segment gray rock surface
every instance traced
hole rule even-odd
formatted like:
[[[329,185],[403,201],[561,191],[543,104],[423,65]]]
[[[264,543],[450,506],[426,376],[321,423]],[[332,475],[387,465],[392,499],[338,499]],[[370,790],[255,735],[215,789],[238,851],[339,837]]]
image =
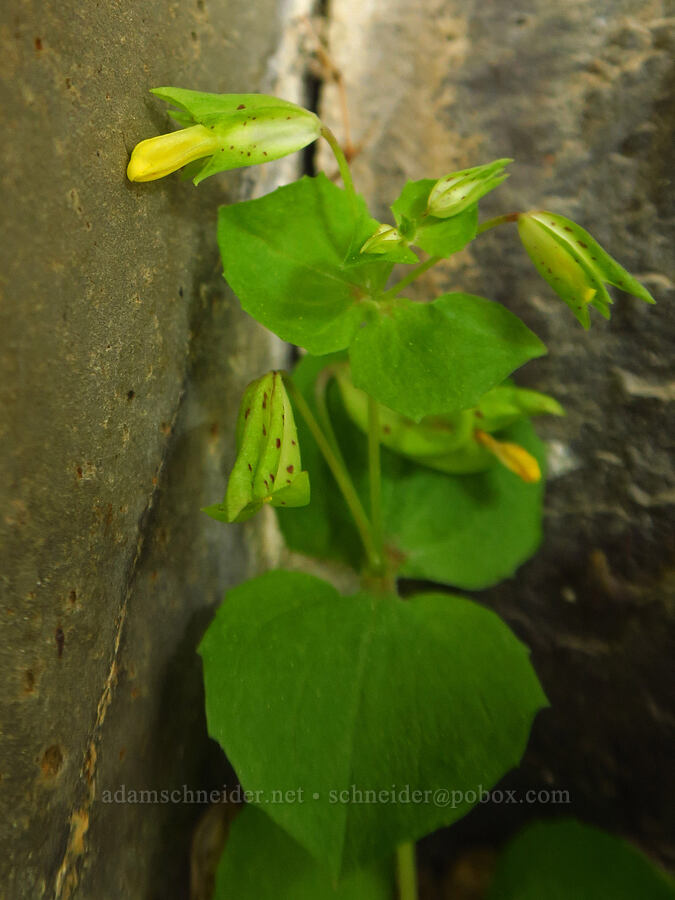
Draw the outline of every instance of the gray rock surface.
[[[521,788],[539,784],[570,789],[571,806],[485,810],[480,821],[498,840],[526,816],[574,814],[634,838],[652,853],[673,860],[672,808],[668,801],[674,706],[668,667],[673,645],[673,524],[672,411],[673,284],[672,79],[674,24],[672,4],[631,0],[572,1],[561,5],[539,0],[481,2],[446,0],[377,3],[331,0],[328,50],[345,77],[354,143],[362,149],[353,166],[355,182],[382,221],[392,221],[387,209],[407,179],[436,176],[501,157],[515,157],[512,178],[482,204],[485,216],[533,207],[549,208],[574,218],[645,282],[658,300],[655,308],[619,294],[610,324],[598,317],[587,334],[531,267],[512,226],[495,230],[415,286],[420,300],[445,290],[466,289],[503,302],[519,314],[549,346],[549,357],[526,366],[518,381],[552,393],[567,407],[567,418],[538,426],[552,452],[543,550],[512,581],[480,597],[500,611],[529,645],[553,708],[539,717],[525,763],[514,780]],[[342,134],[336,88],[328,84],[322,94],[322,115]]]
[[[226,586],[246,576],[248,555],[240,530],[223,528],[199,512],[200,505],[220,499],[233,447],[232,427],[242,388],[279,354],[267,334],[243,314],[221,278],[215,235],[216,205],[252,191],[255,175],[236,173],[215,177],[197,189],[175,178],[134,186],[124,176],[129,153],[135,142],[171,128],[164,105],[147,94],[150,87],[167,84],[216,91],[273,90],[289,8],[276,0],[186,3],[122,2],[97,4],[29,2],[3,5],[1,32],[3,129],[1,178],[6,230],[0,249],[0,390],[2,591],[0,665],[0,897],[4,899],[187,897],[190,834],[203,805],[104,804],[104,791],[209,787],[211,749],[205,733],[200,664],[194,648]]]

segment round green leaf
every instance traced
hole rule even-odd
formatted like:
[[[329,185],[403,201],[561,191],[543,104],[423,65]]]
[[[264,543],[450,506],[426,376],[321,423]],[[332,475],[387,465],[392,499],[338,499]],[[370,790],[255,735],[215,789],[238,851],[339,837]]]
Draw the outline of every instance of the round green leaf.
[[[526,362],[546,353],[546,348],[518,317],[499,304],[477,296],[454,293],[444,295],[431,303],[416,303],[406,300],[395,301],[388,313],[373,318],[359,330],[350,346],[350,357],[354,384],[384,404],[416,421],[427,415],[446,414],[477,405],[481,396]]]
[[[622,900],[673,900],[675,893],[673,883],[634,848],[623,841],[601,831],[573,820],[552,823],[539,823],[527,828],[510,843],[500,858],[487,900]]]
[[[429,593],[403,601],[396,596],[361,594],[344,597],[327,583],[307,574],[274,571],[230,590],[199,647],[204,661],[208,730],[226,752],[246,790],[262,792],[254,801],[337,877],[340,872],[390,854],[400,841],[414,840],[462,817],[507,770],[518,764],[526,744],[533,717],[546,701],[529,661],[527,650],[493,612],[459,597]],[[308,802],[269,803],[274,793],[302,790]]]
[[[391,550],[403,558],[399,574],[473,590],[483,589],[511,576],[517,568],[534,554],[540,543],[544,480],[528,485],[499,464],[478,474],[447,476],[423,467],[406,464],[398,467],[400,481],[389,475],[383,485],[383,508]],[[499,438],[519,444],[535,456],[543,473],[545,469],[545,450],[528,421],[522,421],[501,432]]]
[[[379,224],[369,216],[364,201],[360,198],[354,211],[348,195],[322,175],[313,178],[305,177],[258,199],[221,207],[219,212],[218,237],[225,277],[248,313],[283,339],[303,347],[316,354],[324,354],[347,347],[358,327],[377,312],[371,296],[382,288],[391,271],[393,263],[376,259],[359,257],[358,250]]]
[[[367,869],[356,869],[338,882],[335,878],[283,830],[274,824],[271,818],[249,804],[239,814],[232,825],[218,869],[213,900],[391,900],[393,890],[392,865],[381,862]]]

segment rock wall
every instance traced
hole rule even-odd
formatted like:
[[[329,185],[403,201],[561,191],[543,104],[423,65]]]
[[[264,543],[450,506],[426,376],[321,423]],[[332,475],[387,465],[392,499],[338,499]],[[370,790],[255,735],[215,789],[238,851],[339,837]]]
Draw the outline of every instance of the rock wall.
[[[233,448],[233,424],[243,386],[280,354],[266,333],[243,314],[222,280],[215,238],[216,205],[252,192],[257,174],[226,174],[195,188],[174,178],[133,186],[124,177],[130,150],[137,141],[172,128],[163,104],[151,97],[148,88],[166,84],[216,91],[285,90],[294,80],[285,68],[293,3],[237,0],[90,4],[29,0],[3,6],[1,27],[3,132],[1,178],[7,228],[2,244],[0,396],[2,596],[0,658],[0,897],[7,899],[187,896],[189,838],[202,804],[140,805],[102,802],[105,790],[208,787],[221,753],[206,738],[197,642],[225,587],[247,575],[249,552],[239,529],[226,529],[199,513],[201,505],[220,499]]]
[[[553,708],[539,716],[526,760],[509,784],[570,789],[572,804],[553,808],[481,808],[450,834],[500,839],[526,817],[574,814],[632,838],[660,857],[673,860],[672,815],[667,799],[673,729],[673,692],[667,672],[673,637],[673,469],[670,455],[675,387],[672,376],[673,185],[672,181],[673,91],[673,4],[632,0],[574,0],[561,6],[540,0],[477,2],[473,0],[421,0],[417,3],[330,0],[329,53],[345,77],[354,144],[361,150],[353,165],[355,181],[381,220],[406,179],[436,176],[501,157],[513,157],[512,177],[483,203],[485,217],[515,210],[546,207],[576,219],[649,286],[659,304],[652,308],[621,294],[608,324],[598,317],[587,334],[531,267],[512,226],[486,233],[472,248],[416,284],[420,300],[442,290],[465,289],[501,301],[518,313],[549,346],[549,356],[525,367],[518,382],[552,393],[567,407],[567,418],[537,426],[549,444],[551,473],[542,550],[512,581],[479,597],[500,611],[529,645]],[[337,89],[329,84],[322,93],[322,115],[339,135],[343,133]],[[449,835],[432,842],[431,856],[446,853]]]

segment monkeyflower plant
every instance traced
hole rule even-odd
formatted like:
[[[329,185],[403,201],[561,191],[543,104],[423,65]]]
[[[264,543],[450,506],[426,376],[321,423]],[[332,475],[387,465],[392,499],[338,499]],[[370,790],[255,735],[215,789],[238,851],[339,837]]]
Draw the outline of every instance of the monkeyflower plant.
[[[240,522],[273,505],[288,547],[303,554],[352,566],[360,576],[360,590],[345,596],[324,579],[298,571],[272,570],[229,591],[201,643],[209,731],[229,756],[249,802],[235,822],[218,872],[216,896],[244,898],[355,898],[416,897],[414,841],[464,816],[521,759],[535,714],[548,704],[524,646],[495,613],[453,590],[480,590],[511,576],[539,545],[545,453],[530,423],[534,416],[564,414],[555,398],[516,386],[510,375],[547,349],[528,326],[502,304],[458,291],[412,303],[404,291],[415,279],[495,226],[514,224],[536,268],[586,329],[592,307],[608,318],[612,301],[606,283],[653,303],[650,294],[578,225],[548,210],[512,213],[479,223],[479,201],[507,178],[508,159],[405,184],[392,205],[392,222],[377,222],[354,187],[346,159],[334,136],[313,113],[285,101],[259,94],[216,95],[172,88],[157,88],[182,130],[138,143],[128,165],[128,178],[145,182],[185,167],[195,184],[220,171],[275,160],[322,137],[331,145],[341,174],[342,188],[323,174],[302,178],[259,199],[224,206],[219,210],[218,237],[225,277],[245,311],[284,340],[306,350],[294,372],[257,373],[243,396],[236,428],[237,454],[223,499],[204,510],[222,523]],[[403,576],[437,585],[402,600],[396,587]],[[392,281],[395,265],[408,269]]]

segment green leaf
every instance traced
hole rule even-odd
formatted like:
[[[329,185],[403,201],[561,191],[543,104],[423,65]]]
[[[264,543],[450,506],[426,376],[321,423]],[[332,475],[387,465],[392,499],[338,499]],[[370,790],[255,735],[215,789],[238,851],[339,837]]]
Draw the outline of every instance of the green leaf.
[[[544,482],[526,484],[497,463],[485,473],[452,475],[429,469],[382,448],[382,489],[385,542],[391,557],[399,561],[400,574],[471,590],[484,589],[512,575],[518,567],[533,555],[540,543]],[[363,554],[352,520],[331,475],[302,419],[298,419],[298,436],[303,449],[303,464],[309,472],[313,490],[310,506],[295,511],[276,510],[285,541],[292,550],[322,559],[336,560],[360,569]],[[348,467],[364,503],[368,496],[368,470],[366,438],[345,413],[336,384],[332,384],[328,395],[330,416]],[[345,359],[342,354],[323,358],[304,357],[293,374],[294,382],[314,411],[314,383],[318,374],[325,366]],[[545,451],[529,422],[520,422],[500,432],[498,437],[518,443],[535,456],[545,471]]]
[[[406,184],[401,194],[391,207],[400,231],[412,243],[433,256],[448,257],[462,249],[477,235],[477,202],[457,215],[447,218],[438,218],[428,214],[427,207],[430,193],[438,181],[434,179],[424,179]]]
[[[219,208],[218,237],[225,277],[248,313],[283,339],[304,347],[314,354],[325,354],[348,346],[359,326],[378,313],[371,296],[383,287],[391,271],[392,263],[373,259],[355,261],[360,248],[377,226],[359,197],[356,213],[352,208],[348,195],[322,175],[314,178],[305,177],[262,198]]]
[[[388,407],[416,421],[425,416],[447,414],[477,405],[482,395],[527,361],[545,354],[547,349],[519,318],[498,303],[463,293],[445,294],[431,303],[416,303],[402,299],[391,302],[389,313],[373,319],[358,331],[350,347],[351,370],[354,384]]]
[[[544,488],[544,480],[531,484],[525,483],[499,464],[477,474],[449,475],[406,463],[400,466],[398,485],[390,473],[383,486],[383,505],[390,551],[402,559],[400,575],[424,579],[472,590],[481,590],[510,577],[516,569],[536,552],[542,537],[541,524]],[[520,422],[500,433],[500,439],[511,441],[525,448],[536,458],[543,472],[545,468],[545,451],[529,422]]]
[[[671,900],[675,895],[673,883],[634,848],[623,841],[601,831],[573,820],[551,823],[539,823],[527,828],[510,843],[499,859],[488,900],[611,900]]]
[[[392,866],[384,862],[366,869],[357,869],[338,882],[314,858],[266,815],[255,807],[248,805],[235,818],[218,868],[213,900],[390,900],[393,895]]]
[[[528,651],[494,613],[462,598],[428,593],[403,601],[394,596],[362,593],[343,597],[328,583],[303,573],[273,571],[230,590],[199,647],[203,658],[209,733],[223,746],[245,790],[262,792],[255,803],[334,874],[389,855],[400,841],[414,840],[462,817],[522,756],[534,715],[547,702],[528,659]],[[302,787],[307,803],[269,803],[275,791],[297,791]],[[433,795],[436,790],[461,793]]]

